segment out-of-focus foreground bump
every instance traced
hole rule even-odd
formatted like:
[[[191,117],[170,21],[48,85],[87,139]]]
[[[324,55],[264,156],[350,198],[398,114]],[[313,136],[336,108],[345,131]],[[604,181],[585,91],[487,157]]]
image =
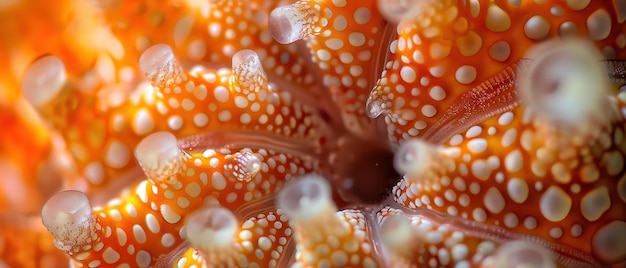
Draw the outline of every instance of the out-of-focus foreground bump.
[[[534,2],[530,1],[479,1],[469,2],[449,0],[443,1],[423,0],[407,5],[402,12],[413,13],[397,25],[398,38],[392,42],[383,74],[368,97],[366,110],[371,117],[385,116],[391,141],[395,143],[414,137],[421,137],[437,122],[458,97],[522,58],[532,46],[553,38],[580,37],[590,39],[606,59],[625,58],[626,29],[621,19],[623,8],[610,2],[594,1],[571,2],[553,1]],[[412,11],[412,5],[418,5],[417,11]],[[392,9],[393,5],[389,3],[388,8]]]
[[[85,195],[78,192],[63,192],[48,201],[42,212],[44,223],[55,237],[58,247],[67,252],[77,264],[89,265],[97,263],[145,267],[168,264],[176,257],[177,247],[183,247],[186,234],[182,228],[186,211],[194,211],[208,204],[221,204],[227,208],[233,210],[277,191],[285,180],[299,176],[309,171],[299,160],[283,154],[278,154],[261,149],[254,151],[248,148],[232,154],[227,148],[217,151],[211,149],[196,151],[185,151],[177,146],[176,139],[171,133],[158,132],[150,135],[140,142],[136,150],[136,155],[148,178],[137,185],[134,190],[110,201],[106,206],[92,210]],[[242,154],[247,155],[251,154],[256,160],[252,173],[245,176],[233,176],[233,166],[225,163],[236,164]],[[78,236],[72,231],[81,229],[67,229],[67,221],[83,229]],[[83,222],[78,222],[67,215],[73,215],[79,212],[83,213],[78,215]],[[79,210],[71,206],[78,206],[84,203]],[[250,160],[242,165],[247,167]],[[81,202],[71,202],[77,198]],[[245,173],[245,169],[238,172]]]
[[[357,210],[346,210],[338,211],[331,198],[331,190],[329,184],[323,177],[313,174],[307,174],[287,184],[280,192],[276,201],[278,207],[290,218],[296,244],[295,267],[310,267],[320,265],[331,267],[380,267],[380,262],[374,251],[372,242],[367,235],[368,229],[364,214]]]
[[[513,240],[506,242],[496,235],[488,234],[477,229],[468,232],[462,225],[439,216],[431,217],[431,213],[406,213],[389,207],[385,207],[377,213],[377,220],[381,227],[380,233],[386,256],[386,262],[389,267],[420,267],[424,266],[433,267],[518,267],[523,266],[549,268],[557,267],[557,262],[552,254],[537,243],[521,240]]]
[[[369,92],[379,74],[378,69],[388,45],[388,24],[383,20],[374,1],[365,2],[337,1],[319,1],[301,0],[289,6],[280,7],[274,10],[270,18],[270,28],[275,39],[281,43],[285,42],[289,43],[303,39],[312,53],[312,58],[324,86],[329,88],[329,93],[335,102],[339,103],[342,108],[338,111],[345,126],[349,130],[356,132],[363,128],[371,127],[363,108]],[[343,65],[336,69],[337,65]]]
[[[0,252],[0,266],[19,267],[105,266],[126,267],[260,266],[264,267],[315,266],[441,266],[500,267],[502,260],[549,267],[623,267],[626,260],[626,176],[626,85],[626,5],[617,0],[523,0],[241,0],[183,1],[57,0],[0,1]],[[214,241],[208,233],[221,227],[186,219],[193,212],[221,208],[229,239]],[[381,223],[377,217],[390,211],[399,214]],[[331,188],[309,180],[308,174],[325,180]],[[199,226],[192,237],[187,233],[189,224]],[[56,244],[62,257],[50,253]]]
[[[282,267],[290,260],[290,256],[284,253],[293,253],[287,250],[287,245],[292,233],[288,219],[277,210],[267,211],[245,220],[240,223],[233,213],[224,208],[215,207],[199,209],[186,219],[186,230],[191,246],[175,263],[177,268],[188,267],[224,267]]]
[[[99,94],[78,90],[74,82],[41,113],[52,121],[54,127],[63,134],[76,163],[78,173],[89,182],[89,190],[103,192],[112,184],[111,178],[134,180],[136,167],[132,160],[132,151],[142,138],[151,133],[159,131],[170,131],[177,137],[186,137],[212,129],[231,129],[255,130],[299,138],[312,139],[320,121],[313,113],[314,109],[292,98],[291,93],[269,84],[257,54],[249,49],[234,54],[233,70],[222,68],[214,69],[198,66],[185,71],[169,45],[157,44],[147,49],[139,60],[139,65],[151,84],[116,84],[106,99],[98,98]],[[56,61],[48,60],[57,69],[62,65]]]
[[[616,86],[608,82],[605,70],[593,50],[588,49],[587,44],[571,41],[565,44],[558,42],[546,43],[557,48],[544,50],[538,55],[533,55],[532,62],[522,71],[519,89],[523,104],[509,112],[502,113],[453,136],[442,147],[422,141],[407,141],[401,145],[396,156],[396,166],[406,174],[404,180],[394,189],[395,199],[409,208],[424,208],[490,225],[500,226],[514,233],[535,235],[554,244],[547,247],[565,256],[564,263],[580,261],[589,265],[597,265],[595,259],[608,264],[620,262],[626,257],[626,244],[610,238],[609,233],[614,237],[624,235],[626,214],[624,184],[626,169],[624,165],[626,142],[624,135],[626,126],[623,93],[615,97]],[[575,117],[554,108],[565,101],[569,109],[574,108]],[[596,119],[602,113],[603,119]]]

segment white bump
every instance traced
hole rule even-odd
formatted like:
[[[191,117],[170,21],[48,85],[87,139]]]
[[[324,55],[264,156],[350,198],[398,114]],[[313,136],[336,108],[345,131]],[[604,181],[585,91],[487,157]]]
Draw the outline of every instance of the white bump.
[[[156,234],[160,232],[160,226],[158,221],[154,215],[150,213],[146,214],[146,224],[150,232]]]
[[[550,28],[550,22],[544,17],[539,15],[535,15],[529,19],[524,26],[524,32],[527,37],[534,40],[539,40],[545,38],[549,34]]]
[[[135,238],[136,241],[141,244],[145,243],[147,239],[146,234],[142,226],[135,224],[132,228],[133,234]]]
[[[104,178],[104,171],[102,165],[98,162],[93,162],[88,165],[85,168],[84,174],[87,180],[91,183],[95,185],[99,185],[103,182]]]
[[[175,239],[173,235],[169,233],[167,233],[163,235],[161,239],[161,244],[165,247],[170,247],[175,243]]]
[[[414,69],[410,66],[403,66],[400,71],[400,75],[403,81],[408,82],[406,83],[411,83],[415,82],[417,75]]]
[[[173,224],[178,223],[181,219],[181,215],[176,212],[170,205],[166,204],[162,204],[160,207],[161,213],[163,217],[168,223]]]
[[[143,135],[147,134],[152,131],[153,127],[154,129],[154,124],[153,119],[150,113],[147,109],[143,108],[137,111],[134,118],[132,126],[134,132],[138,135]]]
[[[511,199],[512,200],[517,203],[520,204],[526,201],[527,198],[529,193],[529,189],[527,184],[523,179],[515,178],[511,178],[507,184],[507,191]]]
[[[455,77],[458,82],[462,84],[467,84],[471,83],[475,80],[477,76],[477,72],[475,67],[469,65],[465,65],[458,68],[455,73]]]
[[[608,190],[606,186],[601,186],[591,191],[584,196],[581,202],[581,211],[584,217],[588,220],[593,222],[600,218],[604,212],[606,212],[611,207],[611,202]]]
[[[23,76],[21,85],[22,93],[24,96],[33,106],[38,107],[52,100],[61,90],[65,84],[66,80],[66,73],[64,64],[61,59],[55,56],[46,56],[37,60],[30,65]]]
[[[115,141],[108,145],[109,146],[105,154],[105,161],[110,167],[117,168],[121,168],[125,166],[129,162],[130,158],[130,154],[128,148],[123,144],[119,142]]]
[[[507,213],[504,217],[503,222],[504,220],[504,225],[509,228],[513,228],[517,227],[519,223],[519,219],[516,214],[512,213]]]
[[[149,252],[143,250],[139,250],[141,251],[137,252],[136,259],[137,265],[142,268],[147,267],[151,264],[152,260],[152,258]]]
[[[554,222],[558,222],[564,219],[568,215],[572,205],[572,200],[567,193],[560,188],[556,186],[552,186],[540,197],[540,210],[543,216],[548,220]]]
[[[587,24],[588,34],[591,39],[596,40],[602,40],[608,37],[611,31],[611,27],[612,25],[610,16],[606,10],[602,9],[599,9],[589,16],[587,20]]]
[[[472,215],[475,221],[476,220],[478,222],[482,222],[486,221],[487,217],[486,212],[481,208],[475,208],[473,211]]]
[[[594,235],[591,242],[593,254],[605,263],[616,263],[626,259],[626,238],[626,222],[617,220],[615,220],[599,229]]]
[[[224,177],[221,173],[217,172],[213,172],[211,178],[211,184],[214,189],[218,190],[222,190],[226,188],[226,181]]]
[[[517,172],[521,170],[523,166],[523,158],[520,150],[515,149],[512,153],[511,151],[505,158],[505,167],[507,171],[512,173]]]
[[[496,214],[501,212],[505,207],[505,201],[500,191],[494,187],[490,187],[487,191],[484,197],[484,204],[486,209],[490,212]]]
[[[110,247],[108,247],[103,251],[102,256],[102,257],[105,263],[111,264],[115,263],[120,260],[120,254],[116,251]]]
[[[488,145],[486,140],[482,138],[475,138],[477,139],[470,140],[467,145],[469,150],[473,153],[476,154],[478,154],[484,152],[487,148]]]
[[[451,252],[452,259],[456,262],[458,262],[463,260],[468,257],[469,251],[466,245],[464,244],[457,244],[452,247]]]

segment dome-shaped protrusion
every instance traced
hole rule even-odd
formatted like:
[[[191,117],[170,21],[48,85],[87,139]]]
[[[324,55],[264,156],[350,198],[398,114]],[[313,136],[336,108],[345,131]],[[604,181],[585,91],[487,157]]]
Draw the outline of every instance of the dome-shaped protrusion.
[[[417,16],[418,12],[424,8],[423,5],[431,1],[427,0],[377,0],[378,8],[382,16],[388,21],[394,23],[399,23],[404,20],[414,18]]]
[[[300,219],[304,220],[315,216],[320,212],[325,210],[326,208],[331,207],[335,210],[331,197],[331,191],[330,186],[324,178],[318,175],[309,174],[301,177],[289,183],[282,189],[277,198],[276,202],[278,207],[283,210],[286,215],[295,220]]]
[[[366,108],[365,112],[368,117],[373,118],[371,119],[377,118],[386,111],[385,104],[382,102],[378,100],[369,97],[366,103]]]
[[[234,243],[238,228],[238,222],[234,214],[228,209],[220,207],[213,207],[211,208],[203,208],[191,214],[186,221],[186,231],[189,242],[195,247],[206,255],[210,255],[217,251],[230,249]]]
[[[419,139],[411,139],[401,144],[398,148],[394,156],[394,166],[400,174],[405,174],[412,177],[418,176],[423,173],[436,161],[437,155],[435,146],[427,143]]]
[[[527,241],[517,240],[519,241],[513,241],[502,244],[494,254],[495,258],[494,259],[493,267],[526,267],[549,268],[556,268],[556,261],[550,250],[549,250],[538,244]]]
[[[525,105],[531,106],[541,117],[546,119],[559,128],[577,131],[577,133],[583,133],[600,125],[608,123],[610,119],[607,98],[610,93],[606,67],[601,63],[602,56],[591,44],[579,40],[550,41],[532,49],[526,57],[534,60],[520,75],[519,92]]]
[[[258,92],[261,90],[266,90],[268,86],[268,80],[261,63],[259,56],[253,50],[245,49],[235,53],[232,58],[232,62],[233,80],[231,81],[234,91],[239,93],[246,94],[253,92]]]
[[[40,58],[33,62],[27,69],[22,79],[21,88],[24,96],[34,107],[39,107],[51,101],[63,88],[66,82],[66,71],[65,66],[62,60],[56,56],[52,55],[48,55]]]
[[[319,17],[319,11],[304,1],[297,1],[296,3],[289,5],[276,8],[270,13],[269,20],[269,29],[274,39],[281,44],[288,44],[305,38],[311,36],[315,33],[315,27]]]
[[[170,46],[163,44],[156,44],[145,50],[140,57],[139,62],[139,66],[153,86],[163,88],[171,86],[184,75],[181,67],[172,51]]]
[[[415,243],[415,237],[413,229],[408,218],[399,214],[398,214],[387,217],[381,226],[380,233],[381,240],[386,249],[392,253],[395,258],[406,258],[410,255],[413,243]]]
[[[148,178],[157,183],[171,183],[176,180],[176,175],[183,170],[183,160],[182,153],[179,148],[176,137],[172,134],[168,132],[156,132],[141,140],[135,149],[135,156],[140,165]]]
[[[260,172],[262,167],[262,163],[258,156],[248,151],[241,151],[243,152],[236,153],[231,164],[226,165],[224,169],[228,170],[228,174],[238,181],[250,181],[257,176]]]
[[[71,190],[60,192],[51,197],[44,205],[41,212],[42,221],[44,225],[54,237],[56,246],[61,250],[69,251],[91,242],[94,234],[96,224],[91,205],[86,195],[80,191]]]

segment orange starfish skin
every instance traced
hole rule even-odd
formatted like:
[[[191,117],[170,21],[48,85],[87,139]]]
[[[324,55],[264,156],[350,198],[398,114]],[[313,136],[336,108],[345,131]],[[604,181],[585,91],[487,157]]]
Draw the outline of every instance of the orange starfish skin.
[[[514,239],[510,242],[503,242],[502,237],[495,237],[477,228],[470,232],[455,224],[450,220],[427,211],[408,212],[386,207],[377,213],[377,219],[381,227],[381,240],[386,246],[389,267],[396,267],[449,266],[453,264],[468,267],[499,267],[516,265],[517,259],[525,258],[524,254],[532,255],[536,266],[545,265],[549,267],[555,262],[554,257],[545,249],[537,244],[531,243],[526,244]],[[517,252],[520,248],[527,250],[523,255]],[[560,262],[558,267],[564,267]],[[512,251],[506,253],[507,248]]]
[[[188,236],[192,238],[191,229],[192,219],[196,219],[196,223],[204,224],[200,229],[214,231],[204,236],[200,233],[193,233],[197,238],[190,243],[198,248],[190,248],[179,258],[173,262],[175,267],[179,268],[192,267],[230,267],[234,266],[245,267],[275,267],[286,262],[293,250],[293,245],[289,246],[292,231],[287,218],[278,209],[260,213],[241,222],[239,228],[233,228],[237,220],[232,216],[222,215],[227,212],[212,208],[199,211],[200,217],[190,217],[187,223]],[[216,233],[220,235],[211,236]]]
[[[294,231],[294,236],[297,243],[297,253],[294,265],[298,267],[314,267],[320,265],[334,267],[380,267],[380,261],[375,254],[371,239],[365,234],[370,228],[363,212],[349,209],[338,211],[331,198],[331,190],[327,182],[321,177],[313,175],[306,175],[288,184],[280,193],[276,201],[278,207],[282,209],[291,220]]]
[[[379,12],[374,1],[362,3],[343,1],[296,1],[296,3],[274,10],[270,16],[270,28],[274,37],[281,43],[290,43],[300,39],[305,40],[309,49],[313,51],[312,57],[324,86],[329,89],[334,101],[341,104],[340,112],[347,128],[355,132],[371,124],[364,112],[363,108],[369,92],[378,75],[378,66],[376,62],[381,61],[386,52],[390,27],[383,19]],[[305,31],[299,36],[295,37],[297,27],[302,27]],[[291,31],[284,30],[291,27]],[[352,53],[360,50],[360,53]]]
[[[619,239],[626,234],[626,167],[624,67],[626,5],[616,1],[505,1],[459,0],[381,1],[333,0],[104,1],[83,3],[65,0],[29,13],[32,0],[0,7],[0,50],[12,56],[0,59],[0,122],[10,122],[10,134],[0,137],[0,175],[12,170],[2,165],[9,161],[25,178],[13,180],[35,196],[29,202],[0,194],[0,266],[50,267],[50,247],[55,244],[74,266],[155,267],[169,266],[348,267],[502,267],[502,262],[519,261],[520,265],[544,264],[548,267],[619,267],[626,262],[626,243]],[[38,169],[56,147],[60,135],[75,164],[63,171],[63,182],[48,188],[36,185]],[[42,208],[41,219],[51,234],[38,245],[34,239],[22,241],[13,232],[24,232],[27,237],[44,238],[41,225],[27,224],[51,192],[59,190]],[[35,122],[20,108],[27,99],[51,128]],[[0,191],[17,193],[2,177]],[[34,31],[18,31],[13,21],[17,21]]]
[[[73,76],[70,71],[69,85],[51,102],[39,108],[44,116],[53,122],[56,129],[63,134],[75,159],[78,173],[87,179],[91,186],[98,188],[107,187],[109,178],[124,176],[134,167],[130,158],[132,147],[149,132],[163,130],[173,131],[181,138],[205,128],[212,129],[218,126],[225,128],[235,128],[235,123],[229,123],[231,117],[250,125],[250,129],[265,128],[270,131],[300,137],[308,134],[301,127],[312,124],[305,106],[303,111],[298,110],[299,104],[291,103],[291,97],[276,90],[276,84],[281,85],[287,82],[310,84],[313,79],[305,73],[303,59],[296,56],[294,46],[280,46],[269,43],[270,37],[267,28],[248,27],[246,36],[235,38],[229,30],[219,28],[233,23],[233,17],[239,12],[249,12],[257,14],[249,18],[260,17],[267,4],[244,6],[239,2],[211,3],[209,7],[228,5],[219,10],[213,9],[196,23],[187,21],[193,17],[183,17],[182,6],[178,7],[153,3],[138,6],[120,3],[121,14],[143,13],[150,24],[145,27],[165,34],[151,34],[144,29],[141,34],[134,31],[135,27],[113,30],[119,40],[138,40],[146,34],[164,38],[143,42],[146,46],[152,42],[171,41],[171,37],[180,35],[182,24],[188,23],[189,32],[183,40],[196,40],[197,42],[177,44],[174,51],[181,51],[182,64],[190,61],[207,60],[213,63],[212,72],[228,63],[235,52],[248,47],[257,49],[257,53],[263,53],[263,64],[270,67],[269,75],[274,77],[272,84],[263,83],[255,94],[270,95],[265,102],[274,102],[276,98],[282,98],[290,114],[296,114],[295,123],[290,115],[280,114],[283,104],[275,103],[266,107],[254,103],[246,91],[240,96],[231,96],[228,91],[230,81],[229,74],[223,71],[212,74],[202,74],[200,69],[192,69],[193,74],[187,74],[192,83],[201,83],[200,88],[191,90],[186,79],[170,89],[148,89],[136,84],[138,79],[137,72],[128,66],[135,66],[140,52],[147,47],[138,48],[125,46],[134,42],[123,42],[119,45],[109,46],[109,54],[101,54],[98,58],[95,75]],[[206,54],[203,58],[188,54],[199,41],[203,44],[219,44],[221,40],[233,40],[229,52]],[[250,105],[254,113],[233,113],[227,107],[243,108],[242,105]],[[189,110],[208,106],[209,113],[187,114]],[[115,25],[128,25],[132,23],[109,17]],[[297,89],[290,89],[294,96],[311,94]],[[156,120],[157,114],[169,113],[166,120]],[[117,5],[112,4],[106,12],[115,14]],[[205,51],[218,51],[218,47],[205,47]],[[291,127],[277,127],[283,122],[289,123]],[[155,16],[161,18],[160,23],[151,20]],[[249,25],[258,25],[257,21],[249,20]],[[84,87],[89,87],[91,92],[85,92]],[[165,13],[173,15],[163,19]],[[269,115],[261,115],[266,109]],[[271,68],[280,63],[280,68]],[[271,86],[271,94],[266,87]],[[240,39],[249,41],[235,42]],[[261,125],[253,125],[258,121]],[[216,115],[217,110],[223,111]]]
[[[610,250],[611,237],[624,235],[626,231],[625,213],[626,194],[624,190],[626,147],[624,136],[626,129],[624,94],[608,97],[600,92],[599,104],[582,117],[574,117],[578,124],[585,125],[585,129],[564,127],[570,124],[562,116],[545,118],[549,113],[535,96],[533,102],[495,116],[452,136],[444,146],[438,147],[422,142],[413,141],[403,145],[407,154],[417,154],[422,163],[408,167],[406,177],[394,190],[396,200],[410,208],[424,208],[490,225],[501,226],[517,234],[531,234],[553,244],[550,248],[558,248],[558,244],[565,245],[585,253],[572,253],[572,249],[556,250],[557,254],[582,256],[581,261],[593,264],[594,260],[583,255],[592,255],[604,263],[614,263],[623,260],[623,249]],[[549,66],[561,60],[557,55],[570,53],[573,49],[567,45],[556,44],[562,46],[553,50],[528,70],[519,90],[527,96],[526,90],[542,91],[543,80],[551,83],[558,80],[545,79],[542,75],[551,76],[550,68],[569,68],[565,66]],[[576,68],[563,71],[561,84],[579,74]],[[595,90],[603,93],[607,83],[599,82]],[[577,106],[569,104],[573,108],[588,111],[584,101]],[[595,67],[584,66],[584,72],[594,73]],[[560,94],[558,101],[568,102],[572,100]],[[591,57],[591,64],[599,65],[596,58]],[[590,90],[584,84],[580,90]],[[576,94],[572,85],[572,92],[563,94]],[[591,95],[588,100],[597,100]]]
[[[245,203],[251,203],[277,191],[285,180],[304,174],[310,170],[310,165],[292,157],[264,150],[253,151],[248,149],[243,149],[236,153],[226,149],[187,153],[179,150],[173,135],[160,132],[148,136],[138,147],[137,156],[150,179],[140,183],[133,192],[111,201],[105,207],[92,209],[86,196],[76,191],[61,192],[49,201],[42,211],[44,224],[56,237],[55,244],[70,255],[74,264],[79,266],[102,265],[121,265],[141,267],[155,266],[169,262],[175,256],[168,256],[169,252],[176,252],[186,237],[182,228],[186,211],[194,211],[206,204],[220,204],[231,210],[240,209]],[[155,153],[164,153],[161,148],[153,147],[164,141],[163,145],[173,142],[172,153],[179,153],[168,160],[170,169],[155,173],[145,167],[150,163],[145,163],[141,155],[151,156]],[[242,152],[257,160],[257,165],[244,176],[235,175],[245,173],[245,170],[237,169],[230,163],[238,164]],[[80,211],[69,221],[60,217],[58,213],[70,213],[74,211]],[[67,231],[67,227],[79,229],[79,239],[72,237],[77,234]],[[152,175],[159,175],[169,172],[170,176],[157,178]]]
[[[280,46],[272,41],[266,21],[269,12],[283,1],[271,1],[249,1],[245,3],[238,1],[207,1],[203,3],[191,1],[144,1],[140,2],[112,1],[103,7],[106,20],[112,27],[112,32],[120,42],[119,54],[123,54],[123,59],[130,59],[127,65],[122,64],[117,67],[134,66],[144,50],[153,45],[162,43],[171,44],[175,55],[185,64],[201,62],[214,64],[220,67],[229,65],[234,54],[243,49],[253,49],[261,56],[262,62],[270,75],[275,75],[286,81],[310,86],[314,79],[308,72],[305,60],[299,56],[296,46]]]
[[[368,114],[374,118],[384,113],[392,142],[397,143],[402,140],[437,131],[430,129],[454,103],[458,97],[522,58],[531,46],[554,37],[569,38],[575,36],[588,37],[610,59],[625,59],[626,27],[616,6],[609,1],[572,1],[568,4],[563,1],[544,1],[540,3],[533,1],[448,1],[416,1],[413,16],[400,22],[398,29],[398,38],[391,46],[391,53],[382,76],[368,98]]]
[[[317,125],[318,119],[312,115],[312,109],[293,99],[289,92],[284,92],[268,83],[258,58],[253,51],[239,53],[241,58],[232,72],[224,68],[216,70],[206,70],[202,68],[195,68],[188,72],[184,72],[170,53],[173,72],[179,75],[168,82],[161,81],[157,77],[170,74],[161,69],[161,63],[153,66],[147,63],[149,78],[153,78],[153,87],[142,85],[130,92],[130,96],[113,95],[108,99],[97,98],[93,93],[84,93],[69,87],[49,104],[39,110],[49,110],[49,117],[53,118],[55,128],[63,133],[76,160],[78,169],[94,187],[102,187],[107,185],[109,179],[127,174],[136,168],[131,159],[131,149],[144,136],[155,131],[165,130],[170,131],[179,137],[186,137],[210,129],[233,130],[263,130],[268,132],[268,138],[272,138],[270,133],[312,140],[312,129],[320,129]],[[251,78],[240,69],[249,67],[256,68],[259,73],[259,77]],[[166,45],[159,45],[146,53],[147,57],[162,50],[171,51]],[[242,133],[238,139],[254,141],[252,136],[248,137]],[[167,115],[164,120],[157,120],[162,115]],[[246,107],[250,107],[250,112],[243,112]],[[225,137],[225,142],[235,137]],[[189,112],[199,110],[198,114]],[[125,99],[117,100],[118,96]]]

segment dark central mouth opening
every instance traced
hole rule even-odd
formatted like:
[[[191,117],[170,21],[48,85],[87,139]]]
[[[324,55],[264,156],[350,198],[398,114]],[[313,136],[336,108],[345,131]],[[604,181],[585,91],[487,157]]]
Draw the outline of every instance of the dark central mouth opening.
[[[393,187],[399,182],[402,177],[395,169],[393,164],[394,152],[382,137],[383,141],[374,139],[365,139],[354,136],[348,136],[339,140],[336,149],[328,155],[327,163],[328,167],[326,176],[330,181],[336,194],[344,201],[352,205],[366,205],[380,202],[390,194]]]

